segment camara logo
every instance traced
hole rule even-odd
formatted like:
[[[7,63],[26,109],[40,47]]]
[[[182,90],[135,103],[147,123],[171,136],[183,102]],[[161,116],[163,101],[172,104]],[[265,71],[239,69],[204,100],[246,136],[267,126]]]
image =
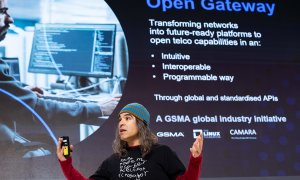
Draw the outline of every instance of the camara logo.
[[[256,129],[231,129],[230,132],[231,135],[257,135],[256,131],[254,130]]]
[[[216,131],[210,131],[206,129],[202,130],[203,129],[194,129],[193,132],[193,137],[196,138],[197,138],[197,136],[201,133],[203,134],[203,138],[221,138],[221,133]]]
[[[257,139],[257,133],[255,129],[230,129],[231,140],[232,139],[240,139],[244,140],[249,139],[255,139],[253,140]]]

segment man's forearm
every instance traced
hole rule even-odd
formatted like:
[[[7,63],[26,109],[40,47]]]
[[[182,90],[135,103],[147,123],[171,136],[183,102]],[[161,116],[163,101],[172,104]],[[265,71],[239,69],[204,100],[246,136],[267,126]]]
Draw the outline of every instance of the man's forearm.
[[[59,161],[61,166],[61,168],[65,176],[68,180],[89,180],[89,179],[85,177],[77,170],[73,167],[72,162],[72,158],[68,158],[66,161]]]
[[[202,158],[202,153],[201,155],[196,158],[194,158],[191,154],[190,156],[190,160],[187,168],[184,174],[180,176],[177,177],[176,180],[198,180],[200,176],[201,172]]]

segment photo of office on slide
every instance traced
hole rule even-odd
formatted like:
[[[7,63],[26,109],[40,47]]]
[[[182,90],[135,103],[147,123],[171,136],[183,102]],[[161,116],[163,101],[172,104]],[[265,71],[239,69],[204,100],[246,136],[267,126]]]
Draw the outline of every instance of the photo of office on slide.
[[[54,0],[0,0],[0,33],[1,37],[0,48],[1,59],[0,64],[0,167],[6,166],[12,168],[16,166],[19,159],[27,159],[51,155],[54,153],[57,137],[68,135],[74,144],[81,142],[94,132],[101,129],[101,125],[106,121],[119,102],[123,92],[127,77],[128,65],[128,58],[126,40],[121,26],[113,12],[104,1],[92,0],[87,3],[80,0],[66,0],[62,1]],[[5,176],[7,169],[0,173]]]

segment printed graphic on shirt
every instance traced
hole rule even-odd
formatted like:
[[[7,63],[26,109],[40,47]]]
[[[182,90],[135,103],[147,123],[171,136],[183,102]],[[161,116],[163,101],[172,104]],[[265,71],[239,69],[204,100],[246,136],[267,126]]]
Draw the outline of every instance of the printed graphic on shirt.
[[[148,171],[149,172],[145,167],[145,163],[148,161],[141,158],[135,158],[130,157],[122,159],[121,159],[120,163],[120,167],[119,178],[126,178],[140,180],[140,178],[147,176]]]

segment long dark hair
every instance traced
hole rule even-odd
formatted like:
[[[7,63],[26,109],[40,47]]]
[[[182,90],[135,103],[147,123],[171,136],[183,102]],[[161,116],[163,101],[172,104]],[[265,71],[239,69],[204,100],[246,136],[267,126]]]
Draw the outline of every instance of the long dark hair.
[[[138,134],[141,144],[141,149],[142,157],[144,157],[150,152],[153,145],[157,143],[158,140],[156,135],[153,133],[151,131],[143,121],[137,118],[136,117],[136,122],[139,130]],[[119,132],[119,127],[117,127],[115,135],[115,139],[112,146],[115,153],[116,153],[120,156],[126,156],[127,154],[127,149],[126,149],[128,146],[127,142],[120,139]]]

